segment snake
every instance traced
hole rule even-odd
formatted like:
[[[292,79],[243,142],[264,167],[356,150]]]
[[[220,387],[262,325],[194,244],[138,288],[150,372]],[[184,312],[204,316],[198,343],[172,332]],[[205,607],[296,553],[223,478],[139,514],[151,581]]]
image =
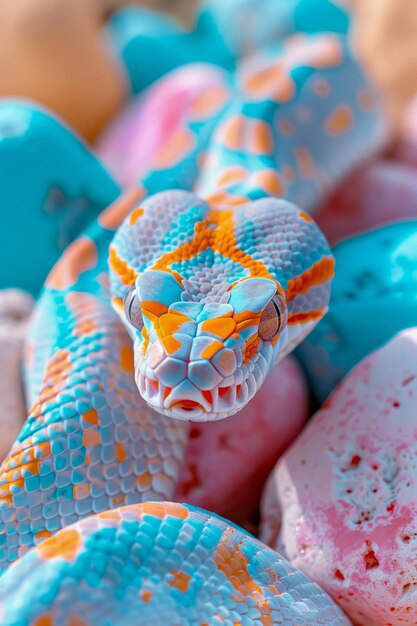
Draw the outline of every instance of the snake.
[[[378,99],[344,38],[333,34],[300,35],[241,63],[234,74],[219,72],[219,86],[198,97],[137,186],[107,207],[83,234],[69,246],[48,277],[34,316],[26,353],[27,398],[32,408],[16,441],[0,469],[0,622],[22,626],[114,624],[255,624],[349,624],[346,617],[313,582],[292,568],[282,557],[226,521],[189,506],[170,503],[184,455],[189,421],[219,420],[238,412],[259,392],[269,369],[304,339],[326,312],[335,264],[326,240],[310,215],[326,194],[352,169],[381,147],[386,131]]]

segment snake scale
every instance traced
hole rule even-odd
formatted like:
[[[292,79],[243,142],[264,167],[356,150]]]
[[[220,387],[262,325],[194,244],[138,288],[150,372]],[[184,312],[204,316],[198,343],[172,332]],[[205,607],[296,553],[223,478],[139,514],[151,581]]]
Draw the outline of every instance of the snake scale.
[[[289,353],[326,313],[334,263],[326,241],[309,214],[333,186],[381,145],[385,132],[376,96],[342,38],[327,34],[289,38],[278,48],[242,62],[234,74],[218,72],[218,87],[198,97],[187,110],[186,119],[164,145],[138,187],[114,203],[67,250],[49,275],[33,321],[26,359],[27,394],[32,407],[25,425],[0,470],[0,617],[2,625],[25,626],[138,624],[201,625],[349,624],[341,611],[320,589],[278,555],[241,530],[193,507],[165,502],[172,498],[186,444],[188,420],[217,420],[237,412],[256,394],[272,365]]]

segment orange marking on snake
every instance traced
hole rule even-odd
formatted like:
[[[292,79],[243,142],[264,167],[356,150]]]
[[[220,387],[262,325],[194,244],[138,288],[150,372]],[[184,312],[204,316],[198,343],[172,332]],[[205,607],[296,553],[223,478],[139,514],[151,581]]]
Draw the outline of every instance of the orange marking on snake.
[[[174,354],[181,346],[181,342],[174,337],[172,336],[166,336],[161,339],[161,342],[167,354]]]
[[[46,540],[38,545],[37,549],[45,560],[49,560],[59,558],[69,562],[73,562],[77,555],[78,551],[82,544],[82,538],[78,531],[74,529],[63,529],[56,535]]]
[[[325,129],[328,134],[333,135],[338,135],[342,134],[347,131],[352,127],[353,123],[353,115],[349,107],[344,105],[340,105],[334,109],[332,113],[325,122]]]
[[[126,285],[130,286],[134,284],[137,276],[137,273],[128,265],[126,261],[119,257],[115,247],[110,245],[109,252],[109,264],[113,271],[119,276],[122,283]]]
[[[211,195],[206,198],[206,200],[209,204],[214,206],[218,208],[227,208],[230,206],[240,206],[248,203],[247,197],[231,194],[225,191],[218,191]]]
[[[150,319],[156,318],[160,318],[162,315],[166,314],[168,310],[167,306],[157,301],[152,301],[143,300],[141,303],[141,308],[144,315]]]
[[[231,542],[228,537],[230,531],[226,531],[218,545],[214,556],[214,560],[218,569],[225,575],[237,592],[241,593],[244,596],[253,596],[254,593],[262,594],[262,589],[253,581],[248,572],[249,559],[244,554],[239,546]]]
[[[249,128],[250,130],[250,134],[249,151],[259,155],[268,155],[272,154],[274,146],[272,133],[269,124],[261,120],[253,120]]]
[[[312,223],[313,221],[313,220],[310,215],[303,211],[300,211],[298,215],[299,217],[309,223]]]
[[[91,334],[99,330],[97,324],[92,320],[87,320],[80,323],[82,324],[77,325],[73,332],[74,332],[74,336],[86,336]]]
[[[256,98],[266,98],[280,102],[285,102],[289,100],[293,97],[295,89],[294,84],[284,67],[282,65],[274,63],[265,67],[258,71],[247,76],[243,81],[244,89]]]
[[[302,56],[299,60],[304,65],[310,65],[316,69],[333,67],[339,65],[343,60],[343,49],[340,40],[333,34],[324,35],[319,39],[313,40],[307,47],[303,47],[301,52]],[[296,48],[301,40],[306,40],[306,35],[298,34],[288,39],[287,48],[291,47]]]
[[[146,603],[149,602],[152,598],[152,592],[148,590],[141,590],[140,595],[141,600]]]
[[[122,369],[126,372],[134,372],[134,360],[133,349],[130,347],[122,346],[120,350],[120,361]]]
[[[224,105],[228,98],[228,90],[223,86],[219,85],[213,87],[207,92],[197,97],[195,101],[191,105],[189,109],[189,115],[190,119],[203,119],[212,115]]]
[[[285,293],[287,302],[292,301],[297,295],[305,293],[311,288],[321,284],[330,279],[334,276],[334,272],[335,262],[333,257],[323,257],[302,274],[295,278],[288,281],[288,285]]]
[[[72,243],[64,252],[59,262],[54,266],[47,279],[45,284],[47,288],[51,289],[62,290],[73,286],[81,274],[94,268],[97,264],[98,260],[97,249],[95,243],[84,235]]]
[[[265,192],[272,196],[280,196],[284,195],[285,191],[284,187],[278,173],[274,170],[270,169],[265,169],[254,173],[251,178],[251,182],[255,185],[260,187]]]
[[[98,218],[98,223],[104,228],[108,230],[116,230],[134,207],[136,205],[142,200],[145,194],[145,189],[136,186],[135,188],[127,191],[120,196],[106,209],[102,212]]]
[[[233,319],[229,317],[223,318],[217,318],[205,320],[202,324],[201,327],[203,331],[211,333],[218,336],[224,341],[233,333],[236,328],[236,323]]]
[[[74,499],[77,500],[83,499],[87,497],[90,493],[91,491],[91,487],[89,484],[81,483],[73,486],[73,491]]]
[[[243,355],[243,363],[246,364],[254,357],[257,352],[257,350],[261,340],[258,336],[252,336],[248,341],[245,347],[245,349]]]
[[[135,225],[138,220],[144,213],[144,209],[141,207],[134,209],[131,213],[129,217],[129,224],[131,225]]]
[[[288,325],[292,325],[300,323],[305,323],[319,320],[323,317],[324,311],[320,310],[312,310],[308,312],[304,312],[293,314],[288,315]]]
[[[189,583],[191,576],[181,570],[175,570],[171,572],[172,580],[167,580],[167,584],[183,593],[189,590]]]
[[[42,530],[35,534],[34,536],[36,540],[42,541],[50,537],[51,537],[51,532],[47,530]]]
[[[195,146],[195,137],[186,129],[179,127],[171,136],[161,152],[157,157],[153,164],[153,168],[158,169],[168,169],[184,158]]]
[[[152,477],[150,473],[149,472],[145,472],[136,478],[137,482],[142,489],[143,490],[148,489],[151,487],[152,481]]]
[[[221,125],[217,133],[217,139],[231,150],[240,150],[243,143],[243,137],[245,130],[246,119],[242,116],[236,116],[231,118]]]
[[[90,424],[95,425],[99,424],[98,414],[97,410],[93,408],[89,409],[86,413],[82,414],[83,420]]]
[[[239,166],[230,166],[223,169],[219,176],[217,180],[217,186],[222,187],[226,187],[233,184],[244,181],[249,174],[248,170],[246,168]]]
[[[248,269],[250,276],[266,277],[274,280],[262,261],[254,259],[237,247],[234,232],[234,210],[221,210],[211,209],[206,220],[196,223],[194,229],[195,234],[192,241],[184,243],[175,250],[162,255],[151,268],[156,270],[171,271],[170,266],[175,263],[179,263],[190,260],[205,250],[209,248],[226,258],[230,258],[234,262],[239,263],[243,268]],[[144,309],[149,308],[142,303]]]
[[[122,506],[125,502],[125,495],[123,494],[119,494],[115,496],[114,496],[112,500],[113,505],[117,507],[118,506]]]
[[[201,358],[210,360],[211,359],[215,356],[215,354],[224,348],[224,344],[221,342],[217,340],[213,340],[213,342],[206,347],[201,353]]]
[[[126,453],[123,447],[122,443],[118,442],[117,446],[116,447],[116,457],[119,463],[120,462],[121,463],[125,461],[126,459]]]
[[[159,326],[160,332],[162,337],[171,335],[180,330],[182,325],[191,319],[183,315],[170,313],[162,315],[159,319]]]

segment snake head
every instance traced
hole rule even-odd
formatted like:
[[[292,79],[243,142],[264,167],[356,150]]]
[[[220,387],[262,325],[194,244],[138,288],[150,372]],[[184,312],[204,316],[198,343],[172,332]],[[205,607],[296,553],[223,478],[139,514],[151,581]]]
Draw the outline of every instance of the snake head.
[[[325,239],[312,219],[294,205],[279,199],[267,198],[247,202],[237,210],[217,208],[190,192],[172,191],[159,193],[147,199],[127,217],[118,230],[110,247],[109,261],[113,305],[133,338],[135,359],[135,378],[140,393],[149,405],[161,413],[175,418],[200,421],[221,419],[240,411],[255,394],[273,365],[285,356],[307,335],[326,312],[334,263]]]
[[[184,290],[180,280],[170,272],[149,270],[141,274],[126,294],[124,304],[126,319],[133,331],[135,342],[135,377],[139,391],[148,404],[161,413],[175,418],[200,421],[221,419],[241,410],[254,395],[262,383],[274,360],[286,322],[285,298],[276,282],[267,278],[248,278],[233,284],[221,302],[192,302],[183,300]]]

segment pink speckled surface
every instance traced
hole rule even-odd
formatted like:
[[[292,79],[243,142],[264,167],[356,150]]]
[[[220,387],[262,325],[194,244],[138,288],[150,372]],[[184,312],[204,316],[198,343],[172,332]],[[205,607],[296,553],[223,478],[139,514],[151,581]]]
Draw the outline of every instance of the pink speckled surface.
[[[254,399],[239,413],[225,420],[207,423],[196,423],[192,425],[184,469],[176,494],[176,499],[197,505],[242,523],[250,521],[256,512],[263,484],[278,458],[300,432],[308,416],[308,389],[302,373],[295,359],[290,357],[275,367]]]
[[[417,568],[416,564],[417,530],[417,327],[399,334],[385,346],[361,362],[345,379],[279,462],[270,478],[263,502],[262,538],[279,550],[297,567],[314,579],[331,595],[354,622],[363,626],[400,626],[417,623]],[[281,510],[282,524],[279,534],[279,516]]]
[[[189,108],[204,93],[211,89],[223,89],[222,77],[223,72],[214,66],[193,64],[193,66],[183,68],[153,85],[142,95],[134,99],[117,117],[99,139],[96,149],[100,157],[123,187],[136,184],[144,173],[148,171],[153,161],[163,144],[167,144],[188,114]]]
[[[356,173],[346,181],[344,185],[315,214],[315,219],[326,235],[332,245],[343,239],[383,225],[392,222],[404,219],[417,217],[417,178],[415,170],[409,165],[392,161],[382,161],[372,164]]]

